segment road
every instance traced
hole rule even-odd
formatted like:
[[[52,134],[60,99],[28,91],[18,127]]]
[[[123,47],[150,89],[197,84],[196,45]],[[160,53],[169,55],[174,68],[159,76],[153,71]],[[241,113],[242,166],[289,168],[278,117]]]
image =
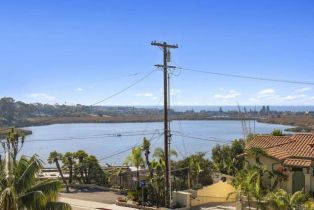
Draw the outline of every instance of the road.
[[[68,203],[72,206],[73,210],[83,210],[98,209],[123,210],[128,210],[133,208],[120,207],[115,205],[115,202],[118,197],[124,197],[121,195],[119,195],[114,192],[99,191],[95,190],[90,190],[83,192],[78,192],[78,191],[70,193],[60,193],[59,200],[60,201]]]
[[[108,204],[97,202],[82,200],[78,199],[66,198],[61,197],[60,196],[59,201],[68,203],[69,204],[72,206],[72,210],[112,210],[134,210],[133,208],[121,207],[114,204]]]

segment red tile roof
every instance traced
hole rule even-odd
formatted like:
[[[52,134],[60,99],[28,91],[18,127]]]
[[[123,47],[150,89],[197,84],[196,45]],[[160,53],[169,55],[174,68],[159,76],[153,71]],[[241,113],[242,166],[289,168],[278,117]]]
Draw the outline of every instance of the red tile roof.
[[[275,147],[271,148],[265,149],[266,153],[270,156],[275,158],[279,160],[282,160],[291,156],[291,155],[284,150],[283,150],[278,147]]]
[[[256,147],[264,149],[268,155],[274,158],[279,160],[283,160],[289,157],[292,158],[314,159],[314,133],[299,133],[301,134],[296,134],[292,136],[279,136],[263,135],[257,136],[252,140],[248,143],[247,148]]]
[[[312,161],[311,160],[299,159],[294,159],[288,158],[284,161],[283,165],[284,163],[284,166],[299,167],[310,167],[312,163]]]
[[[260,136],[256,136],[253,140],[251,140],[247,146],[249,148],[253,147],[257,147],[264,148],[264,149],[273,147],[289,143],[292,141],[291,137],[287,136],[281,136],[263,135],[258,135]]]

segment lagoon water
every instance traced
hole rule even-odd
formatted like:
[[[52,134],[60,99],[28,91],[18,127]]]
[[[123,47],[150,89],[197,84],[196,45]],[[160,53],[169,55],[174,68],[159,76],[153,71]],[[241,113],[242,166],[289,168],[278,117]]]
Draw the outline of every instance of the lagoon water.
[[[67,124],[60,124],[41,126],[27,127],[26,129],[32,130],[34,134],[27,136],[23,147],[21,153],[27,155],[37,154],[45,162],[50,152],[55,150],[62,153],[69,151],[74,152],[81,149],[99,158],[102,164],[122,164],[133,146],[140,145],[144,136],[151,140],[152,148],[163,147],[163,136],[162,134],[163,122],[150,122],[148,123],[89,123]],[[219,143],[223,144],[232,140],[243,137],[242,130],[241,121],[218,120],[208,121],[173,121],[170,126],[173,131],[171,147],[179,153],[178,159],[197,152],[205,152],[209,158],[211,154],[211,148]],[[256,122],[254,127],[254,121],[248,121],[247,125],[257,133],[269,133],[275,129],[279,129],[283,130],[292,126],[289,126],[260,123]]]

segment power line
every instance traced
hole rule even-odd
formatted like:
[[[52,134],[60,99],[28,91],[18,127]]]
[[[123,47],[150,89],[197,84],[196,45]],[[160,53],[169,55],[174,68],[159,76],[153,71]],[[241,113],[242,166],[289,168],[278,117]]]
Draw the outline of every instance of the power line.
[[[132,87],[136,85],[151,75],[156,69],[155,69],[151,71],[147,74],[142,77],[141,78],[130,85],[115,93],[105,98],[90,105],[90,106],[94,106],[101,103],[106,101],[118,95],[119,95]]]
[[[135,147],[142,145],[142,143],[138,143],[140,144],[136,144],[130,147],[128,147],[128,148],[113,154],[106,156],[102,158],[98,159],[100,161],[111,158],[112,157],[119,155],[128,151],[134,148]],[[161,137],[162,134],[161,134],[157,136],[155,140],[152,141],[154,141],[158,140],[157,137]]]
[[[293,80],[274,79],[270,78],[259,77],[244,75],[232,74],[215,72],[202,70],[187,68],[179,67],[175,67],[182,70],[195,72],[214,75],[220,76],[237,78],[248,79],[265,81],[276,82],[293,84],[312,85],[314,85],[314,82],[299,81]]]
[[[106,98],[94,103],[88,106],[93,106],[106,101],[118,95],[119,95],[129,89],[141,82],[151,75],[156,69],[153,70],[146,74],[144,76],[137,80],[135,82],[119,91],[107,97]],[[57,116],[41,121],[35,123],[45,124],[54,120],[58,118]],[[7,127],[9,128],[4,128],[0,129],[0,133],[2,131],[7,131],[11,129],[13,127]],[[136,73],[132,75],[137,75],[139,73]],[[131,75],[133,74],[129,74]]]
[[[213,142],[220,143],[224,143],[226,144],[231,142],[227,140],[224,140],[222,141],[215,138],[214,137],[210,138],[205,138],[193,136],[185,134],[181,134],[178,132],[172,135],[177,136],[181,136],[187,138],[199,140],[204,141]]]
[[[24,143],[31,142],[42,142],[61,141],[67,141],[78,140],[95,139],[103,137],[115,137],[119,138],[121,137],[138,136],[154,134],[159,134],[159,135],[163,132],[159,132],[156,128],[156,130],[152,132],[148,132],[142,133],[144,132],[139,133],[133,132],[135,133],[130,132],[122,133],[111,133],[94,135],[86,136],[80,136],[64,138],[45,139],[40,139],[24,140]],[[105,140],[103,139],[98,139],[101,140]],[[1,140],[0,142],[2,142]]]

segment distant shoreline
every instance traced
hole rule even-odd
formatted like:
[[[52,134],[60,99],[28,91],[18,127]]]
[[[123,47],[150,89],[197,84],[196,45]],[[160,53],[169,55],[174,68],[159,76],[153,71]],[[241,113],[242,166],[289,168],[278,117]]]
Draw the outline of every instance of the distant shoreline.
[[[79,123],[129,123],[162,122],[164,117],[161,115],[154,115],[146,116],[148,115],[138,116],[131,115],[129,116],[94,116],[72,117],[44,117],[28,118],[29,125],[22,126],[24,127],[44,125],[58,124]],[[217,116],[213,117],[206,115],[196,114],[194,115],[174,115],[169,117],[169,120],[188,120],[192,121],[201,120],[242,120],[237,117],[221,117]],[[248,118],[245,120],[258,120],[255,118]]]

